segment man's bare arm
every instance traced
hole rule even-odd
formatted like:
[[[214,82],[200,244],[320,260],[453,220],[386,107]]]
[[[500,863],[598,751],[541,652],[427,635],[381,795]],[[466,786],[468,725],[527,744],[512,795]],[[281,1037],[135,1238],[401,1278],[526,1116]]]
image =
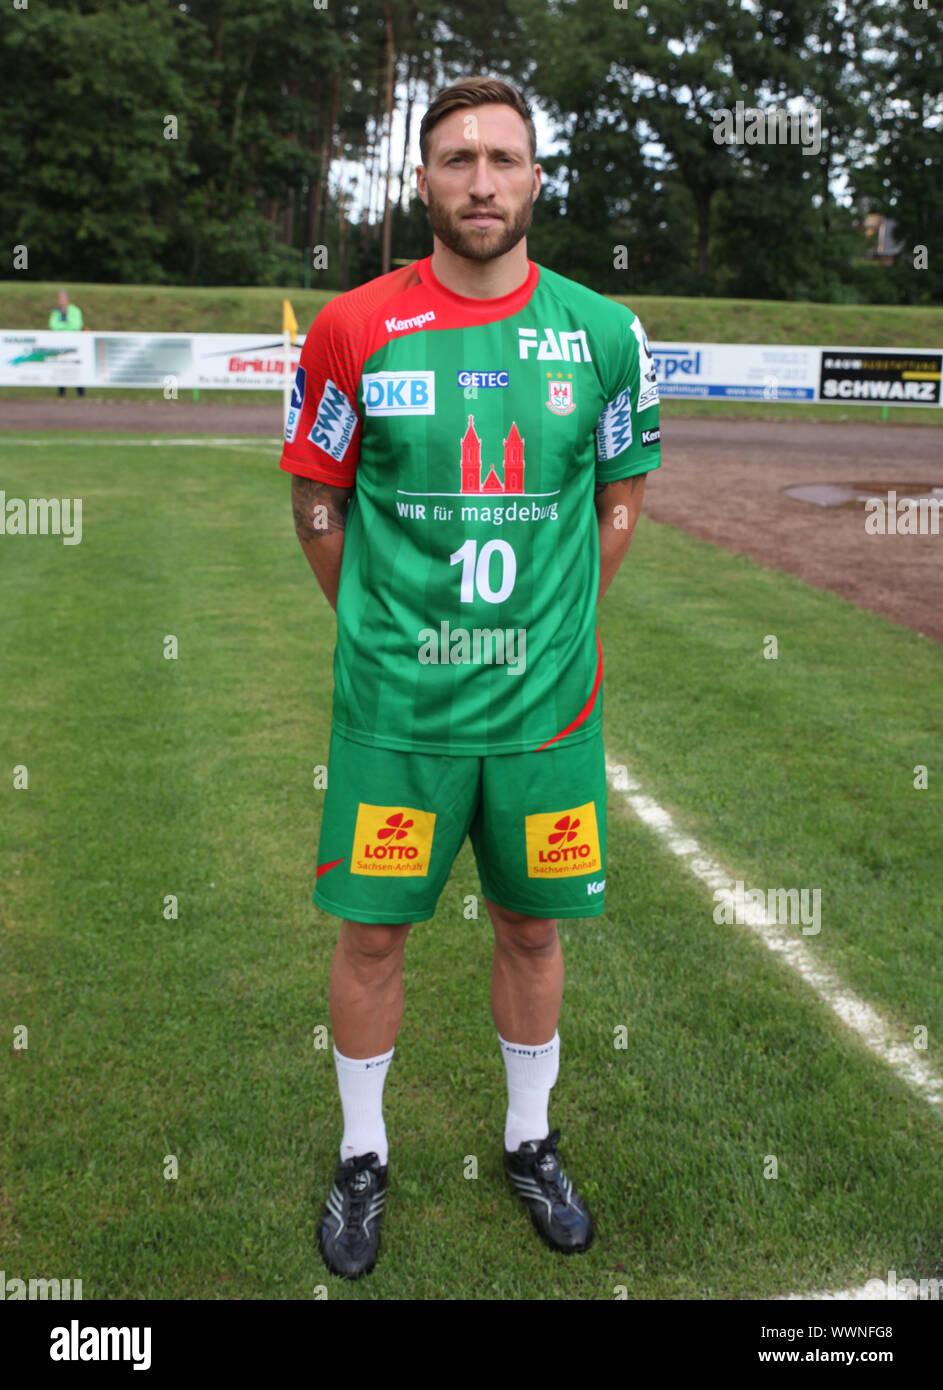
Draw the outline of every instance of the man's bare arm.
[[[337,598],[348,504],[355,488],[343,488],[297,475],[292,475],[291,495],[295,529],[303,550],[324,593],[336,613]]]
[[[601,601],[620,566],[629,547],[642,504],[646,473],[608,483],[597,483],[594,498],[599,526],[600,558],[600,582],[597,602]]]

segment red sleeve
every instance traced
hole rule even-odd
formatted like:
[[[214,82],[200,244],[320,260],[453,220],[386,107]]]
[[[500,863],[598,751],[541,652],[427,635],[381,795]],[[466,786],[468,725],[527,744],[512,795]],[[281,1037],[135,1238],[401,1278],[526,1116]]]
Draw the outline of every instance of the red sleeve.
[[[341,295],[323,306],[306,335],[295,380],[280,466],[285,471],[343,487],[353,487],[360,451],[362,424],[356,407],[362,362],[351,332],[352,325]]]

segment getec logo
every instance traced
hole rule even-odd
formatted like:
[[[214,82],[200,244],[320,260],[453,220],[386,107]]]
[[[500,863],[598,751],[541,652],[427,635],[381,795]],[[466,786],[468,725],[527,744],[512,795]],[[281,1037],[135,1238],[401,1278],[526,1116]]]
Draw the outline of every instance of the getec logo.
[[[362,377],[364,413],[369,416],[422,415],[435,415],[435,373],[431,371],[401,372],[386,371],[366,374]]]
[[[522,360],[527,360],[535,347],[537,360],[545,361],[550,360],[579,362],[592,360],[585,329],[555,331],[551,328],[544,328],[542,340],[538,340],[538,329],[519,328],[519,355]]]
[[[350,873],[363,875],[427,876],[436,814],[406,807],[378,806],[359,802],[351,860]]]
[[[462,388],[475,387],[480,389],[493,388],[505,388],[509,386],[509,374],[507,370],[489,371],[481,371],[459,370],[457,374],[457,385]]]
[[[581,806],[562,811],[525,816],[526,851],[529,877],[553,877],[597,874],[602,867],[602,863],[594,801]]]

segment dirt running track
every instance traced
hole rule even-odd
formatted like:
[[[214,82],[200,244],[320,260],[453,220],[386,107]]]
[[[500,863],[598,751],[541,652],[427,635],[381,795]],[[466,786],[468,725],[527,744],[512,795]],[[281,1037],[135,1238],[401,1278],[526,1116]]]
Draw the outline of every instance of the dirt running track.
[[[766,566],[792,572],[810,584],[833,592],[943,643],[943,526],[939,535],[867,535],[863,507],[821,507],[783,495],[784,487],[812,483],[874,483],[873,494],[885,498],[888,487],[919,483],[943,487],[943,429],[901,425],[818,422],[775,423],[740,420],[675,419],[663,423],[663,465],[647,480],[644,512],[655,521],[673,523],[692,534],[749,556]],[[0,429],[8,432],[41,429],[105,429],[152,433],[279,436],[281,429],[280,400],[270,406],[218,406],[185,402],[132,403],[53,398],[47,402],[0,400]]]

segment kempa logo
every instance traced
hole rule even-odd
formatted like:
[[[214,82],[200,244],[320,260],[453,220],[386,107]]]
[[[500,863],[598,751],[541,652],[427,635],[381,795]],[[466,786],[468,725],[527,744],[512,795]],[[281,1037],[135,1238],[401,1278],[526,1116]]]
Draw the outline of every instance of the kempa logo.
[[[64,545],[76,545],[82,541],[82,498],[54,498],[7,498],[5,491],[0,490],[0,535],[62,535]]]
[[[460,627],[453,628],[444,620],[439,629],[425,628],[418,633],[419,648],[418,659],[421,664],[447,664],[506,665],[508,675],[520,675],[526,670],[526,630],[509,628],[486,629],[478,628],[470,630]]]
[[[943,498],[937,497],[903,497],[899,499],[895,489],[887,493],[887,500],[877,497],[870,497],[865,503],[865,530],[867,534],[936,535],[940,534],[940,510],[943,505]]]
[[[527,360],[533,349],[537,347],[537,359],[543,361],[552,360],[582,362],[592,362],[585,329],[570,331],[559,330],[558,334],[551,328],[544,328],[544,339],[538,343],[538,329],[519,328],[519,355],[522,360]]]
[[[0,1269],[0,1300],[19,1301],[34,1300],[41,1301],[82,1300],[82,1280],[33,1278],[26,1280],[19,1278],[7,1278],[4,1271]]]
[[[68,1328],[64,1326],[53,1327],[51,1334],[50,1359],[54,1361],[132,1361],[134,1370],[148,1370],[151,1365],[151,1327],[81,1327],[78,1320],[73,1319]]]
[[[588,882],[586,886],[588,896],[589,895],[597,894],[603,892],[605,888],[606,879]]]
[[[386,319],[385,326],[388,333],[401,332],[422,327],[426,323],[435,320],[436,316],[434,311],[428,311],[417,316],[405,319],[392,318]]]

